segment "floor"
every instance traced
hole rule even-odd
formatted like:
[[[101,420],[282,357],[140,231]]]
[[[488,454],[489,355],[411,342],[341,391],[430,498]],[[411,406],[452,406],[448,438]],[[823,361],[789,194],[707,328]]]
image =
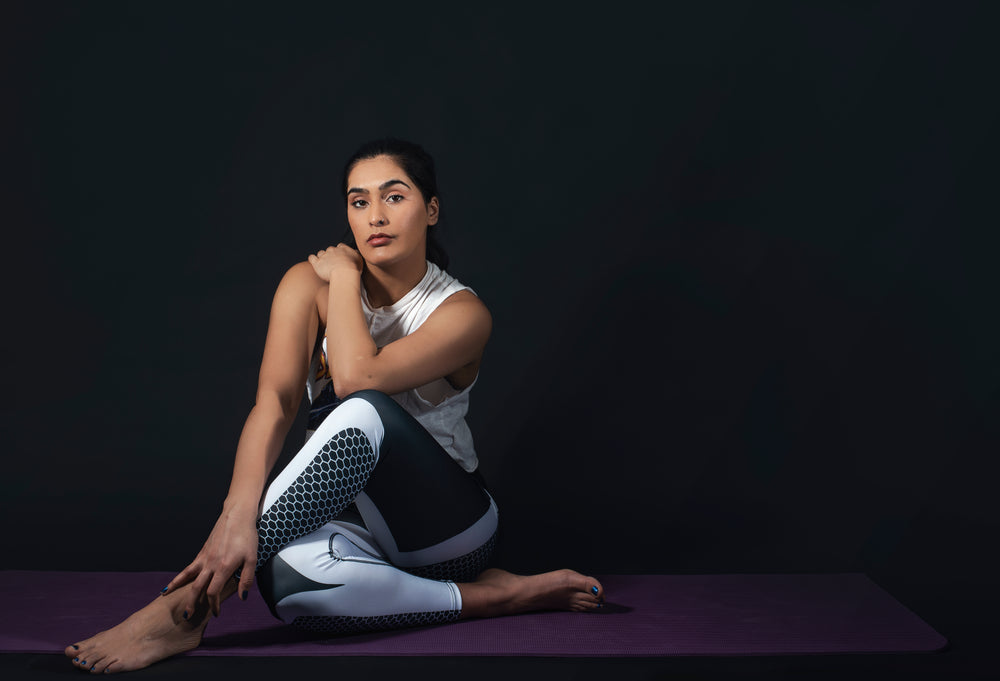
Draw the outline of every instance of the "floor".
[[[1000,663],[994,652],[997,628],[991,599],[973,600],[956,589],[949,598],[945,593],[932,594],[925,603],[912,603],[912,607],[950,641],[949,647],[936,654],[749,657],[593,658],[433,657],[253,657],[186,657],[167,660],[127,676],[136,679],[183,679],[187,681],[214,681],[218,679],[300,681],[309,679],[356,678],[365,681],[436,678],[460,678],[472,681],[571,681],[604,681],[608,679],[806,679],[810,680],[925,679],[1000,679]],[[72,679],[82,675],[58,654],[0,654],[0,679]],[[330,673],[349,676],[331,678]]]
[[[540,678],[549,681],[604,681],[608,679],[805,679],[816,680],[851,679],[1000,679],[1000,666],[991,652],[992,626],[987,613],[956,613],[959,619],[938,627],[952,642],[943,652],[923,654],[701,658],[640,658],[382,657],[284,657],[276,658],[191,657],[170,659],[127,676],[136,679],[163,679],[182,678],[186,681],[215,681],[222,677],[240,680],[330,678],[331,673],[369,681],[436,678],[460,678],[478,681],[527,681]],[[59,655],[29,654],[0,654],[0,679],[78,679],[81,673]]]

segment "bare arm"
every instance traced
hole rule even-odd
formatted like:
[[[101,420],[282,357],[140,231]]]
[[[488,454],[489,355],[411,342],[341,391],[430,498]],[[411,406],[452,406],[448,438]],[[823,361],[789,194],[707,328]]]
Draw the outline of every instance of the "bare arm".
[[[330,280],[326,332],[329,366],[336,393],[342,397],[360,389],[375,389],[390,394],[398,393],[449,375],[480,360],[492,328],[492,319],[485,305],[472,293],[464,291],[452,295],[440,305],[416,331],[381,348],[377,347],[370,334],[361,306],[360,256],[352,258],[353,249],[342,245],[327,251],[334,264],[327,267],[312,255],[309,261]]]
[[[246,422],[239,441],[233,475],[225,506],[232,508],[251,507],[255,516],[264,484],[279,455],[284,439],[294,420],[301,400],[319,321],[315,306],[315,291],[322,283],[306,263],[300,263],[289,270],[279,285],[273,301],[259,378],[255,404]]]
[[[265,482],[280,453],[283,441],[294,420],[301,398],[319,322],[315,304],[315,291],[323,284],[307,263],[300,263],[289,270],[280,283],[273,300],[255,404],[246,421],[237,448],[232,479],[222,512],[205,544],[195,559],[168,585],[167,591],[194,581],[187,610],[193,613],[197,602],[203,595],[207,596],[213,613],[218,614],[223,587],[237,569],[242,570],[238,593],[244,594],[252,584],[256,562],[257,542],[256,517]]]

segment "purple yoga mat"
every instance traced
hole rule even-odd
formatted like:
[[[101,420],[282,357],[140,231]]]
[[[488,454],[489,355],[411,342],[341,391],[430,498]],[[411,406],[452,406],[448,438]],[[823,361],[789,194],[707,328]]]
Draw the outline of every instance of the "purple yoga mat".
[[[603,612],[592,614],[549,612],[460,622],[432,627],[320,639],[296,632],[273,618],[255,591],[246,602],[226,601],[220,618],[209,625],[203,645],[188,655],[240,656],[337,655],[404,656],[509,656],[608,657],[710,655],[719,656],[756,655],[928,652],[943,648],[947,640],[862,574],[649,575],[612,575],[600,577],[609,601]],[[157,595],[174,573],[49,572],[0,570],[0,594],[6,615],[0,628],[0,652],[61,653],[65,646],[113,625]]]

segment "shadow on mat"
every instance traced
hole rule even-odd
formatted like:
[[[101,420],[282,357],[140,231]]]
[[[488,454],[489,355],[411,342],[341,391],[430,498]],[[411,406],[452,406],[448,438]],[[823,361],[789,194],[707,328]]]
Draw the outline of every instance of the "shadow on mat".
[[[199,649],[216,649],[240,647],[264,647],[272,645],[325,642],[332,646],[341,643],[353,643],[384,640],[407,632],[452,626],[460,626],[462,622],[372,632],[348,634],[337,634],[302,631],[288,625],[277,625],[254,630],[204,637]],[[633,611],[633,608],[608,602],[601,609],[580,616],[625,614]]]
[[[349,634],[339,634],[301,631],[289,626],[279,626],[215,636],[206,636],[198,649],[217,649],[243,647],[264,647],[283,644],[310,643],[325,643],[334,646],[341,643],[355,644],[361,642],[378,641],[421,629],[438,628],[451,625],[444,624],[431,627],[418,627],[372,632]]]

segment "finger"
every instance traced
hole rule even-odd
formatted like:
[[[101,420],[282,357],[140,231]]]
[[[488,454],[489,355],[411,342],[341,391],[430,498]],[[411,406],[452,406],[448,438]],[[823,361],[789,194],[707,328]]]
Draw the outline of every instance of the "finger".
[[[173,578],[169,584],[161,590],[161,595],[168,593],[188,583],[194,579],[200,570],[200,564],[195,562],[185,568]]]
[[[207,570],[203,570],[194,581],[190,590],[184,602],[184,608],[182,616],[185,620],[191,617],[195,612],[199,603],[205,596],[205,590],[213,576],[212,572]]]
[[[211,611],[214,616],[218,617],[221,609],[221,593],[226,583],[230,577],[224,577],[223,574],[231,574],[231,570],[216,572],[206,590],[206,595]]]
[[[256,557],[245,559],[237,589],[238,596],[242,601],[246,601],[249,595],[249,591],[253,584],[254,570],[256,566]]]

